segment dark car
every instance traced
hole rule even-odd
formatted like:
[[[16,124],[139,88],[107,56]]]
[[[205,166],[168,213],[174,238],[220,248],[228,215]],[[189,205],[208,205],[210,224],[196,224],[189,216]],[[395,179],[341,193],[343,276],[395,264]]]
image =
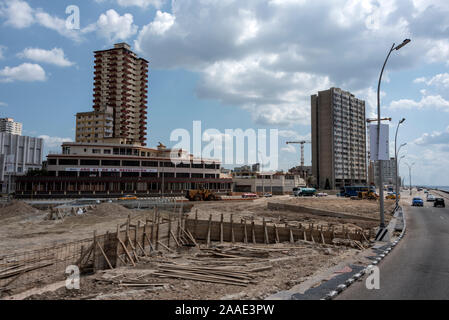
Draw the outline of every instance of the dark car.
[[[444,199],[440,198],[436,198],[434,202],[434,207],[443,207],[444,209],[445,205]]]
[[[415,197],[414,199],[413,197],[412,206],[419,206],[423,207],[423,203],[424,203],[422,199],[418,197]]]

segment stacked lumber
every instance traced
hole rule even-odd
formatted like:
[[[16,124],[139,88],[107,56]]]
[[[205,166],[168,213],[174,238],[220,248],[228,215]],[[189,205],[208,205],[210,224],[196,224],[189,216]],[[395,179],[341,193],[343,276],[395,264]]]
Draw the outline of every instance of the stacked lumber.
[[[96,281],[102,282],[106,282],[110,283],[115,284],[121,287],[145,288],[150,287],[166,287],[170,284],[166,283],[153,283],[141,280],[142,279],[126,279],[122,280],[108,279],[96,279]]]
[[[32,271],[50,266],[54,264],[54,255],[50,255],[44,257],[29,259],[21,261],[17,261],[0,264],[0,279],[6,279],[26,273]]]
[[[171,278],[196,281],[241,286],[245,287],[252,283],[256,283],[254,280],[254,276],[249,272],[225,269],[226,268],[212,267],[202,267],[187,265],[169,265],[165,264],[158,266],[158,271],[152,275],[164,278]]]
[[[222,248],[217,247],[213,249],[201,249],[202,253],[195,255],[198,257],[210,257],[224,259],[244,260],[253,259],[265,259],[269,258],[269,251],[265,251],[252,248],[248,247],[238,246],[240,247]]]
[[[366,249],[360,241],[349,239],[335,238],[332,240],[334,245],[339,246],[345,246],[358,249],[360,250],[364,250]]]

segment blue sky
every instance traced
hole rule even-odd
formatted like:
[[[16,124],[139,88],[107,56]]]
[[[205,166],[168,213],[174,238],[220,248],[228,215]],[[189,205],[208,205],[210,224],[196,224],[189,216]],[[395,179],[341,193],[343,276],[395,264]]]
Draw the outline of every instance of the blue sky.
[[[333,86],[348,90],[367,101],[369,115],[375,115],[377,78],[384,59],[393,42],[399,43],[407,37],[413,42],[391,56],[382,88],[383,116],[393,117],[392,128],[404,116],[407,120],[400,130],[400,143],[407,142],[405,162],[414,163],[414,183],[441,185],[449,185],[449,6],[446,1],[399,0],[380,1],[335,0],[331,1],[284,0],[255,1],[220,0],[144,0],[46,1],[0,0],[0,116],[12,117],[24,124],[24,135],[45,136],[48,151],[58,151],[61,142],[74,139],[75,113],[92,109],[93,51],[111,47],[114,43],[126,41],[142,56],[150,61],[149,116],[148,144],[153,147],[160,141],[168,145],[171,131],[180,127],[192,131],[192,121],[201,120],[205,129],[279,129],[279,167],[285,170],[299,163],[299,147],[284,145],[287,140],[308,139],[310,132],[310,95]],[[65,29],[66,8],[71,4],[80,8],[80,30]],[[306,146],[306,163],[310,163],[310,146]],[[405,166],[401,166],[401,172],[408,173]]]

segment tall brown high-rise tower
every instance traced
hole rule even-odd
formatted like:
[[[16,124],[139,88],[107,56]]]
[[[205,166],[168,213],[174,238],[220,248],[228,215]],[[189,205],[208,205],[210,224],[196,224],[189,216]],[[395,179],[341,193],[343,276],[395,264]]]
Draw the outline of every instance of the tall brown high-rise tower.
[[[317,185],[321,188],[337,189],[343,186],[366,185],[367,181],[366,144],[366,130],[365,101],[358,99],[351,93],[337,88],[332,88],[311,96],[312,159],[312,171],[317,180]]]
[[[114,44],[114,48],[95,52],[95,59],[93,112],[77,113],[77,129],[76,142],[98,143],[103,142],[126,144],[146,144],[148,79],[148,61],[137,56],[126,43]]]

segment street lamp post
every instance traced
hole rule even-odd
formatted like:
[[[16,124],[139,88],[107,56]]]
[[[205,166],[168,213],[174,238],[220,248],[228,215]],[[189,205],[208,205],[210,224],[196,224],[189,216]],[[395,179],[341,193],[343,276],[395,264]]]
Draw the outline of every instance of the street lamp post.
[[[411,173],[411,169],[415,163],[412,163],[410,166],[408,163],[404,163],[408,166],[409,170],[409,178],[410,182],[409,180],[410,186],[410,197],[412,194],[412,186]]]
[[[397,168],[398,173],[397,176],[398,181],[402,182],[401,183],[401,187],[399,188],[400,190],[402,186],[403,188],[404,183],[403,185],[403,179],[401,180],[399,176],[399,173],[400,163],[403,158],[405,158],[405,155],[403,155],[403,156],[399,158]],[[399,155],[399,150],[398,153]]]
[[[404,117],[403,119],[399,121],[397,127],[395,137],[395,159],[396,179],[396,203],[396,208],[398,207],[399,201],[399,192],[398,173],[398,155],[400,148],[401,148],[407,144],[403,144],[399,147],[399,151],[397,148],[397,138],[398,134],[399,126],[407,120]]]
[[[378,159],[380,156],[380,137],[381,123],[380,100],[380,91],[382,78],[385,67],[391,54],[395,50],[399,50],[411,41],[410,39],[405,39],[401,44],[397,46],[393,45],[390,50],[384,63],[381,71],[378,84],[377,97],[378,120],[377,137],[377,151]],[[377,159],[379,168],[379,184],[380,206],[380,229],[385,229],[384,205],[383,178],[382,161]]]
[[[401,185],[400,187],[400,191],[403,187],[404,185],[404,178],[401,179],[398,171],[398,178]],[[398,163],[397,170],[399,171],[401,160],[405,158],[405,155],[404,155],[399,158]]]
[[[401,160],[405,158],[405,155],[404,155],[400,157],[398,161],[398,171],[400,167],[400,164]],[[403,186],[404,184],[403,180],[405,179],[402,179],[401,185]],[[399,172],[398,174],[398,179],[399,177]],[[399,150],[398,153],[399,155]]]
[[[399,181],[399,170],[400,160],[406,156],[403,156],[398,160],[400,149],[408,144],[406,143],[405,143],[401,145],[397,151],[395,159],[396,163],[396,169],[395,167],[396,173],[396,208],[398,207],[400,192]]]

